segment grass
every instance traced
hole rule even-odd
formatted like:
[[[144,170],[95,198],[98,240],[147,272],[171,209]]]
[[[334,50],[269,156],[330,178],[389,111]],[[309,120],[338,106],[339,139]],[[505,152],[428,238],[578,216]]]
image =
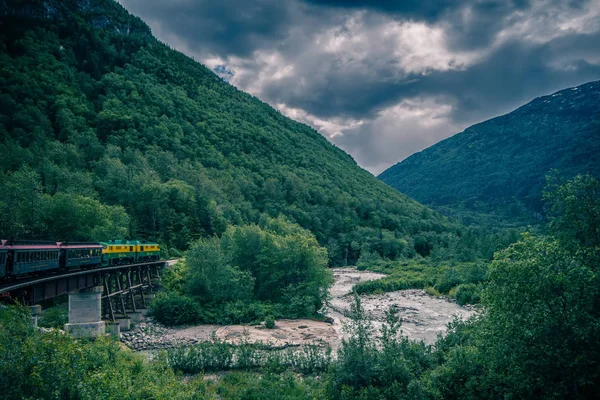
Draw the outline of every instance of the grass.
[[[410,289],[423,289],[430,295],[435,296],[446,295],[457,300],[461,305],[478,303],[481,286],[487,279],[488,264],[484,262],[468,262],[448,264],[439,264],[429,261],[400,261],[378,260],[367,265],[361,265],[361,269],[367,269],[374,272],[387,274],[388,276],[377,280],[361,282],[354,287],[358,294],[373,294]]]

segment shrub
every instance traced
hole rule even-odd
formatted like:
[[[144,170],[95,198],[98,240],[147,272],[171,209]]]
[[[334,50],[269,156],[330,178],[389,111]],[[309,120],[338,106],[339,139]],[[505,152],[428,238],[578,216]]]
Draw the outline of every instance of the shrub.
[[[466,284],[461,284],[456,287],[455,292],[455,296],[457,303],[461,305],[470,304],[477,304],[480,300],[480,293],[481,291],[479,286],[472,283]]]
[[[441,295],[434,287],[430,286],[426,286],[424,289],[424,290],[428,295],[437,297]]]
[[[149,363],[142,355],[123,350],[119,343],[108,338],[99,338],[95,340],[80,340],[56,331],[46,332],[33,328],[28,310],[24,308],[0,306],[0,369],[0,391],[3,399],[169,399],[212,398],[203,379],[192,379],[185,383],[163,362],[159,358]]]
[[[388,277],[377,280],[361,282],[354,287],[354,289],[358,294],[373,294],[379,292],[387,292],[410,289],[421,289],[428,285],[430,281],[421,277],[409,277],[404,278]]]
[[[453,287],[463,283],[462,278],[457,270],[453,268],[449,268],[444,271],[438,279],[435,285],[435,289],[442,293],[447,294]]]
[[[44,310],[39,318],[38,322],[38,326],[46,328],[57,328],[62,329],[68,321],[68,309],[66,304],[54,306]]]
[[[376,264],[382,260],[380,255],[376,251],[372,252],[366,250],[361,252],[360,256],[357,262],[357,270],[364,270],[372,265]]]
[[[264,324],[265,328],[270,329],[274,329],[276,326],[274,318],[271,316],[267,316]]]
[[[234,347],[219,340],[213,334],[212,341],[208,342],[204,342],[191,347],[171,349],[167,353],[167,363],[174,369],[189,374],[193,374],[202,372],[221,371],[230,369],[233,365]]]
[[[153,317],[162,324],[169,326],[181,325],[197,323],[201,320],[200,313],[200,308],[197,302],[187,296],[183,296],[172,292],[161,292],[151,304],[151,310],[149,315]]]

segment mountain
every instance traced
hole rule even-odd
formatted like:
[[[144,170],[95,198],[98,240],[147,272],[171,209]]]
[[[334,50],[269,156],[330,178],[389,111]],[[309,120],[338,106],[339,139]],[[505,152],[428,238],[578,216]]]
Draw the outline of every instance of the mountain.
[[[461,217],[466,223],[478,223],[523,224],[533,222],[541,217],[543,210],[541,199],[546,177],[552,169],[557,169],[562,177],[568,178],[580,173],[590,172],[596,177],[600,176],[600,80],[538,98],[508,114],[477,124],[408,158],[384,171],[379,178],[389,185],[419,201],[451,215]]]
[[[231,86],[202,65],[153,38],[149,27],[112,0],[19,1],[1,0],[0,44],[0,216],[0,236],[81,240],[94,240],[123,237],[157,239],[166,249],[186,249],[190,241],[223,233],[228,224],[259,223],[266,218],[282,215],[314,233],[322,245],[328,246],[331,265],[354,263],[362,250],[376,251],[387,258],[428,254],[440,234],[455,230],[456,226],[447,219],[401,194],[356,165],[354,160],[310,127],[291,120],[258,99]]]

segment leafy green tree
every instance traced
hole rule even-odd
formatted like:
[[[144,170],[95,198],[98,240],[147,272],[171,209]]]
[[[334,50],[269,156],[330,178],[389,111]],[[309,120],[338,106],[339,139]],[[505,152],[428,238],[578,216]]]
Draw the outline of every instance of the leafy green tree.
[[[523,398],[527,397],[548,398],[563,397],[580,398],[600,376],[597,364],[600,348],[598,314],[596,306],[600,294],[597,274],[588,266],[583,264],[553,239],[539,239],[526,234],[522,241],[501,252],[493,263],[490,273],[490,282],[484,293],[484,302],[487,312],[487,322],[482,333],[482,348],[488,348],[487,356],[495,387]]]

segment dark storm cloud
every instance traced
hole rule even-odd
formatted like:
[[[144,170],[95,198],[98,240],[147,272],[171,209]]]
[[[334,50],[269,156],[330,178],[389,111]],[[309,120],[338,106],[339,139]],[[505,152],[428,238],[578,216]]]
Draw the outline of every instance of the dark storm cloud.
[[[261,98],[292,117],[312,125],[356,158],[361,165],[376,172],[472,124],[511,110],[538,96],[600,78],[600,3],[592,1],[538,0],[534,1],[443,0],[408,1],[276,0],[177,0],[169,3],[159,0],[120,0],[130,11],[147,21],[159,38],[203,62],[235,85]]]
[[[466,1],[462,0],[407,0],[401,1],[387,0],[308,0],[308,3],[321,6],[326,6],[351,9],[369,9],[378,11],[384,13],[399,14],[407,18],[412,18],[429,21],[434,21],[438,19],[448,11],[459,6]]]
[[[444,123],[432,127],[420,126],[415,119],[388,121],[382,125],[379,120],[346,131],[331,140],[342,148],[353,149],[353,155],[358,163],[373,171],[379,172],[391,165],[474,123],[506,113],[538,96],[600,78],[600,64],[592,64],[580,58],[600,42],[600,34],[590,35],[578,35],[557,39],[536,49],[529,49],[516,42],[505,46],[484,62],[464,71],[442,72],[435,73],[416,81],[397,91],[399,100],[417,93],[424,97],[446,96],[441,103],[453,106]],[[547,64],[557,58],[565,63],[552,68]],[[386,103],[392,104],[396,101],[386,99]],[[390,146],[395,141],[398,146]]]
[[[254,1],[232,0],[216,0],[197,1],[177,0],[173,1],[153,0],[121,0],[122,4],[130,11],[146,20],[153,27],[160,26],[161,31],[180,38],[185,41],[189,48],[196,51],[249,56],[255,48],[275,44],[286,37],[288,33],[287,29],[293,18],[292,12],[288,2],[277,0],[262,0]]]

